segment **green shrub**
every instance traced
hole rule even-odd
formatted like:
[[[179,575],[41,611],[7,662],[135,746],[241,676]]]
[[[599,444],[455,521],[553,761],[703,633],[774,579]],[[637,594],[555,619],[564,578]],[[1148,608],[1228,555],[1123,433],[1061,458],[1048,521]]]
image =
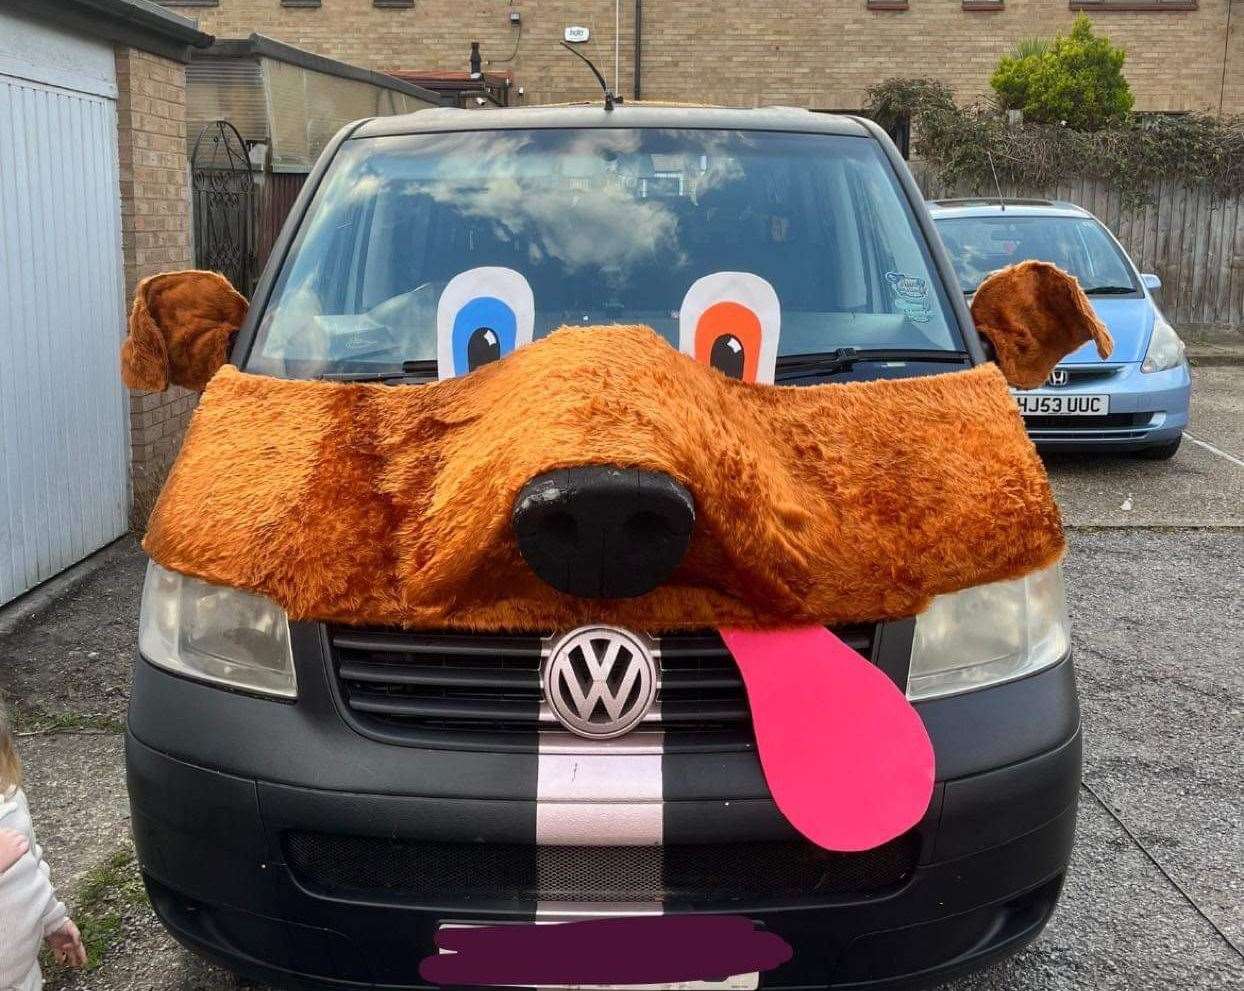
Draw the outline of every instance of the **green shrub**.
[[[1013,58],[1023,58],[1031,56],[1040,56],[1045,54],[1050,50],[1051,40],[1043,37],[1032,36],[1027,38],[1020,39],[1016,44],[1012,54]]]
[[[1079,178],[1102,179],[1118,188],[1129,206],[1148,202],[1154,183],[1173,182],[1188,186],[1209,185],[1221,196],[1244,196],[1244,118],[1221,118],[1203,114],[1153,115],[1126,114],[1097,131],[1079,131],[1053,124],[1034,123],[1027,117],[1023,127],[1011,127],[994,105],[956,106],[947,87],[930,79],[888,79],[869,90],[868,114],[886,127],[909,115],[912,126],[912,149],[943,187],[958,193],[994,193],[991,162],[1004,186],[1027,195],[1052,195],[1060,183]]]
[[[1068,34],[1058,36],[1044,48],[1030,40],[1022,44],[1015,53],[1002,58],[991,80],[1003,108],[1023,110],[1026,122],[1062,124],[1075,130],[1092,131],[1124,118],[1132,109],[1133,99],[1122,69],[1126,57],[1123,49],[1113,46],[1107,38],[1094,35],[1089,17],[1080,13]]]

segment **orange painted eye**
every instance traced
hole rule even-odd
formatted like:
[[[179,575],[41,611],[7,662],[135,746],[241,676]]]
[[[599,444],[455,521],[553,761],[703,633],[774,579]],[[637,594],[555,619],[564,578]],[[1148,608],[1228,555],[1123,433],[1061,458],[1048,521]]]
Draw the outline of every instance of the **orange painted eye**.
[[[729,376],[743,381],[772,383],[773,379],[780,331],[780,308],[776,294],[768,282],[753,274],[727,272],[710,275],[696,281],[685,296],[680,313],[680,350]]]
[[[714,304],[704,311],[695,330],[694,357],[731,377],[756,382],[756,374],[763,335],[761,324],[755,313],[739,303],[728,301]]]

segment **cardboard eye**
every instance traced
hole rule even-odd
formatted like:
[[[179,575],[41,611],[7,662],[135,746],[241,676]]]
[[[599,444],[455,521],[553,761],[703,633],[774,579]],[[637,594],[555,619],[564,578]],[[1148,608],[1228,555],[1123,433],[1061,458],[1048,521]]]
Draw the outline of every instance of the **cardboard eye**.
[[[684,298],[679,317],[679,345],[682,352],[734,378],[749,382],[773,383],[780,333],[780,306],[776,292],[766,280],[749,273],[723,272],[706,276],[694,282]]]
[[[449,281],[441,295],[437,308],[438,360],[438,378],[445,379],[466,374],[507,355],[531,341],[534,323],[534,300],[532,290],[524,277],[514,270],[500,267],[479,267],[459,274]]]

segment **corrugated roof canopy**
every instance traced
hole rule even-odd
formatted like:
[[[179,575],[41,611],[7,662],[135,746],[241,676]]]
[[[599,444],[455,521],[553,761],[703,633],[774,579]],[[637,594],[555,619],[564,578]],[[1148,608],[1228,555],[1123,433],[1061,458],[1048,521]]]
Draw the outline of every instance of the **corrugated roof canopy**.
[[[357,119],[402,114],[444,104],[439,94],[384,74],[320,56],[254,33],[247,39],[223,40],[196,54],[187,71],[187,141],[190,148],[203,125],[223,118],[234,125],[248,144],[269,144],[268,160],[273,171],[307,172],[332,136],[344,125]]]

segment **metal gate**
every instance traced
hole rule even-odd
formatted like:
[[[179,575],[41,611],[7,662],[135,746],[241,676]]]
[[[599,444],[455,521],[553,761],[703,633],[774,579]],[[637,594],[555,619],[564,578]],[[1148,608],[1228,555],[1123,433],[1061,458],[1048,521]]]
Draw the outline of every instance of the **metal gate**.
[[[36,82],[39,65],[7,73],[0,61],[0,603],[7,602],[123,533],[127,525],[128,418],[116,360],[124,324],[115,85],[111,45],[48,35],[43,46],[65,52],[62,60],[47,59],[57,70],[54,84]],[[0,12],[0,33],[33,29],[7,23]]]
[[[244,295],[249,296],[254,288],[255,194],[248,152],[239,132],[229,121],[219,120],[204,125],[194,143],[191,157],[195,261],[198,268],[221,272]]]

